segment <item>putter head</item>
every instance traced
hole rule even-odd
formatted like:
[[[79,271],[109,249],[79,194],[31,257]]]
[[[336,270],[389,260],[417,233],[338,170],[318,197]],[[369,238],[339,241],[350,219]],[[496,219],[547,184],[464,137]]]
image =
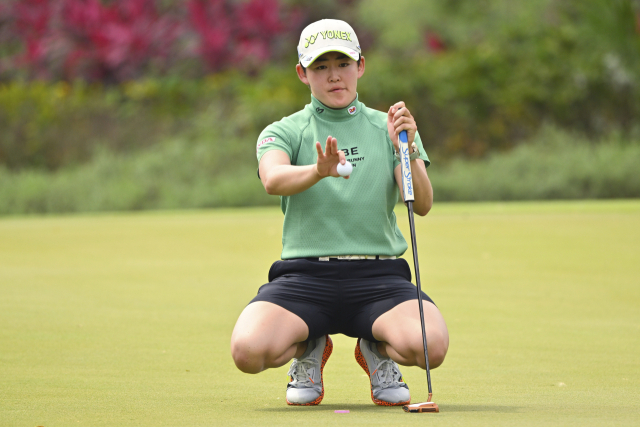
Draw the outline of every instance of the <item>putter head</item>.
[[[403,411],[411,413],[416,413],[439,412],[439,406],[434,402],[422,402],[424,403],[419,403],[407,405],[403,406]]]

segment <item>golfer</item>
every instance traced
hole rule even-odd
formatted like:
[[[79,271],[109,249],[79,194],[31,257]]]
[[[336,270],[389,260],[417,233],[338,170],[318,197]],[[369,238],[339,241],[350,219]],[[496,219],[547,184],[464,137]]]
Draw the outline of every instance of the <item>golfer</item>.
[[[258,173],[267,194],[279,195],[284,216],[281,260],[271,265],[268,281],[237,319],[231,340],[231,353],[237,367],[245,373],[256,373],[291,363],[285,400],[291,405],[318,405],[324,397],[323,369],[334,347],[329,335],[339,333],[356,338],[355,359],[369,376],[373,403],[380,405],[403,405],[410,402],[410,392],[397,365],[425,367],[420,318],[416,291],[407,261],[400,258],[408,246],[397,225],[394,210],[401,186],[400,162],[397,157],[399,131],[406,130],[412,151],[410,163],[415,193],[414,211],[424,217],[432,207],[432,188],[426,171],[429,161],[417,131],[415,120],[403,102],[397,102],[385,113],[367,107],[358,99],[357,84],[365,71],[365,61],[355,32],[347,22],[326,19],[311,24],[303,30],[298,47],[297,78],[311,90],[311,102],[300,111],[268,126],[259,136],[257,144]],[[430,368],[443,363],[448,347],[448,331],[440,311],[427,295],[423,293]],[[340,177],[337,165],[347,161],[354,167],[349,177]]]

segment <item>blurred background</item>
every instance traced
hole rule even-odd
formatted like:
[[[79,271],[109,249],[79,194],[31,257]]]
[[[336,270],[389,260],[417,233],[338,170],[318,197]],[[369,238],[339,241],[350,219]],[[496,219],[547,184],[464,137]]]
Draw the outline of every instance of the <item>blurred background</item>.
[[[219,207],[277,204],[279,198],[267,196],[256,176],[255,144],[260,131],[267,125],[301,109],[310,100],[309,90],[295,77],[296,47],[301,29],[318,18],[346,19],[356,30],[367,61],[367,71],[359,83],[360,98],[367,106],[385,111],[391,103],[404,99],[413,113],[433,165],[429,169],[437,201],[627,198],[640,197],[640,0],[445,0],[318,0],[311,2],[296,0],[6,0],[0,3],[0,214]]]

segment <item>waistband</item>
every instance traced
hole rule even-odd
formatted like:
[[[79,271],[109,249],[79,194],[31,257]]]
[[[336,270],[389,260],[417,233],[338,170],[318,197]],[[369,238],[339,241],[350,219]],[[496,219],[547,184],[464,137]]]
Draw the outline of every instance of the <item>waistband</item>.
[[[299,258],[276,261],[272,265],[269,272],[269,282],[282,277],[286,280],[303,280],[302,276],[310,276],[316,279],[341,280],[378,279],[384,282],[386,276],[400,276],[411,282],[411,272],[408,264],[405,259],[401,258],[382,260],[369,259],[365,260],[339,260],[332,257],[330,262],[322,262],[315,258]]]
[[[397,259],[397,256],[373,255],[341,255],[339,256],[311,257],[302,258],[304,259],[314,261],[341,261],[364,260],[384,260]]]

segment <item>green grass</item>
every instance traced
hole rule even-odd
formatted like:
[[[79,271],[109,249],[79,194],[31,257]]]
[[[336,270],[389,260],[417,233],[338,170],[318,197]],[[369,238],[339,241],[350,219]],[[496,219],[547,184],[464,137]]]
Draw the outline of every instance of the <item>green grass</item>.
[[[326,395],[322,405],[312,408],[288,407],[284,402],[287,366],[252,376],[237,371],[229,354],[229,338],[237,316],[267,278],[268,265],[279,256],[281,216],[277,208],[2,218],[0,224],[0,424],[4,426],[80,426],[329,425],[333,424],[466,426],[637,425],[640,419],[640,339],[640,246],[640,201],[438,204],[426,218],[417,219],[419,249],[424,286],[440,307],[450,328],[451,346],[444,365],[432,373],[435,400],[441,406],[440,414],[409,415],[398,408],[377,407],[370,402],[367,378],[353,358],[354,339],[334,335],[335,350],[325,369]],[[416,403],[427,399],[425,373],[416,368],[402,369]],[[406,236],[406,214],[402,205],[397,211]],[[335,414],[336,409],[350,409],[350,414]]]
[[[640,160],[640,145],[637,138],[626,140],[619,135],[611,134],[595,143],[586,137],[547,126],[542,128],[535,137],[507,152],[493,152],[484,159],[473,161],[462,158],[457,158],[442,166],[435,162],[429,173],[436,192],[436,199],[442,201],[485,201],[632,198],[640,198],[640,175],[637,171]]]

